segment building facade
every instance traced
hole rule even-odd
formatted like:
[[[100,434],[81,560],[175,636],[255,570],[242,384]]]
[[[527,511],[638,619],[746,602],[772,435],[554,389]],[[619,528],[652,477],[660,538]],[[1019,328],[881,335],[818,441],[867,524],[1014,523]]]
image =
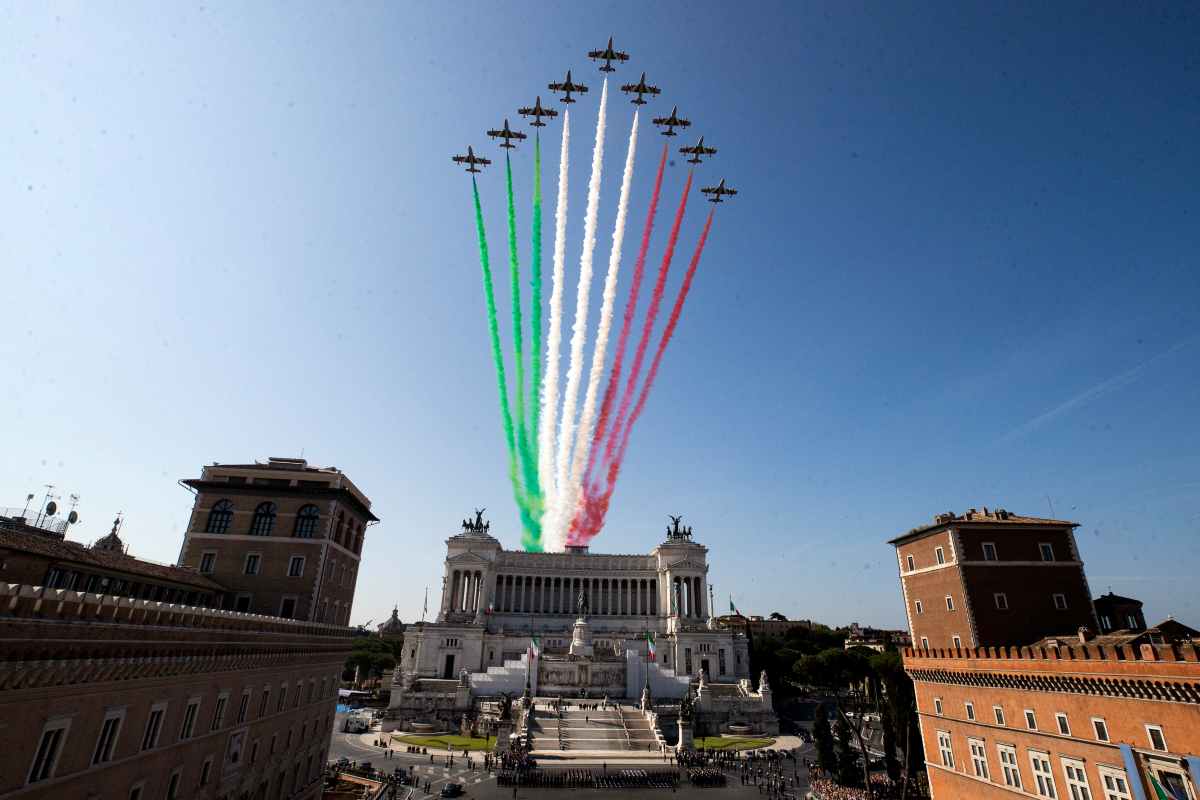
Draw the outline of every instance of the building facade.
[[[891,540],[896,549],[902,590],[915,647],[904,651],[904,667],[912,679],[933,799],[1027,797],[1079,800],[1195,799],[1200,767],[1200,644],[1196,631],[1171,620],[1146,630],[1138,602],[1109,596],[1093,604],[1073,533],[1074,523],[985,510],[936,516],[932,524]],[[1134,602],[1138,613],[1127,617],[1142,628],[1112,631],[1114,613],[1129,611]],[[1097,635],[1097,612],[1109,615],[1107,632]]]
[[[475,699],[528,690],[539,696],[586,697],[636,701],[646,687],[655,698],[677,699],[688,693],[702,672],[713,696],[748,696],[750,675],[747,641],[743,633],[715,626],[709,606],[707,548],[692,540],[690,530],[677,527],[648,554],[598,554],[579,547],[560,553],[534,553],[505,550],[479,515],[448,540],[441,601],[436,621],[412,625],[407,629],[403,656],[396,670],[391,698],[392,714],[401,727],[410,722],[428,723],[434,718],[456,719]]]
[[[1133,647],[1063,641],[1058,647],[998,647],[904,651],[905,668],[914,681],[932,797],[996,799],[1020,797],[1109,800],[1156,799],[1156,783],[1175,798],[1196,798],[1200,748],[1200,650],[1193,642]]]
[[[0,795],[9,798],[92,798],[96,800],[318,798],[341,671],[352,642],[349,628],[68,590],[0,583],[0,732]]]
[[[1027,645],[1045,636],[1073,632],[1080,627],[1098,628],[1092,599],[1074,535],[1076,523],[1015,515],[1003,509],[938,514],[931,525],[916,528],[888,542],[895,546],[901,586],[913,644],[916,648],[940,648]]]
[[[270,458],[266,463],[214,465],[204,467],[200,478],[181,481],[195,492],[195,501],[177,564],[225,586],[224,608],[251,613],[348,625],[367,526],[379,520],[371,511],[369,500],[340,469],[311,467],[302,459]]]

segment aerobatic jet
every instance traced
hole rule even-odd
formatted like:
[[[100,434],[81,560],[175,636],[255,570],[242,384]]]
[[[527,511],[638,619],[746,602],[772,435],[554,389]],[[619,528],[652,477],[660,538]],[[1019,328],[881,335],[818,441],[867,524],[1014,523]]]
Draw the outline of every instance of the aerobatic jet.
[[[714,187],[705,187],[701,189],[703,194],[712,195],[706,199],[713,203],[719,203],[723,202],[722,196],[733,196],[737,194],[737,190],[725,187],[725,179],[722,179],[718,185]]]
[[[506,117],[502,129],[491,129],[486,132],[488,136],[494,139],[498,137],[504,140],[500,145],[503,148],[514,149],[516,145],[511,142],[514,140],[523,140],[527,138],[526,134],[519,132],[515,132],[510,129],[508,121]]]
[[[626,53],[614,50],[612,37],[610,37],[606,48],[602,50],[589,51],[588,57],[593,60],[604,60],[605,64],[598,69],[603,72],[614,72],[615,68],[612,65],[612,61],[627,61],[630,56]]]
[[[458,155],[452,156],[452,160],[457,163],[468,165],[466,171],[472,173],[480,173],[482,170],[476,168],[476,165],[487,166],[492,162],[489,159],[477,156],[473,152],[473,148],[468,145],[467,155]]]
[[[702,156],[713,155],[718,151],[714,148],[704,146],[704,138],[702,135],[695,146],[689,147],[680,147],[679,152],[683,154],[691,154],[692,158],[687,159],[688,163],[698,164],[702,163]]]
[[[691,125],[690,121],[677,116],[677,106],[672,109],[671,115],[665,117],[655,118],[651,121],[658,126],[666,126],[666,130],[661,133],[666,136],[672,136],[677,135],[674,129],[676,127],[686,127]]]
[[[518,108],[518,112],[522,117],[531,116],[535,118],[530,124],[535,127],[543,127],[547,124],[541,121],[542,116],[553,118],[557,116],[557,111],[543,108],[540,102],[540,96],[537,96],[534,106]]]
[[[577,102],[571,96],[571,92],[582,93],[589,91],[585,85],[573,83],[571,77],[571,71],[567,70],[565,81],[561,83],[551,83],[547,85],[549,89],[556,92],[564,92],[565,96],[559,100],[562,102],[567,103]]]
[[[628,84],[621,86],[621,91],[628,93],[636,93],[637,96],[630,101],[634,104],[641,105],[648,102],[642,98],[644,94],[656,95],[660,93],[660,88],[647,84],[644,71],[638,83],[634,84]]]

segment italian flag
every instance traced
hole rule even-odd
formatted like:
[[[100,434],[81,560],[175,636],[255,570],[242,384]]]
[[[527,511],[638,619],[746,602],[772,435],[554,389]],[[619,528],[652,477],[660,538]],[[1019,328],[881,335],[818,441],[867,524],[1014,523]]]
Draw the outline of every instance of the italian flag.
[[[732,596],[730,594],[729,599],[729,605],[730,613],[734,615],[741,616],[734,604],[732,600]]]
[[[1155,800],[1180,800],[1175,793],[1162,786],[1153,773],[1148,773],[1150,781],[1155,793]]]
[[[540,655],[540,640],[536,637],[531,637],[530,644],[528,650],[528,657],[531,661],[537,659]]]
[[[647,647],[648,655],[650,660],[656,660],[656,648],[652,632],[647,632]]]

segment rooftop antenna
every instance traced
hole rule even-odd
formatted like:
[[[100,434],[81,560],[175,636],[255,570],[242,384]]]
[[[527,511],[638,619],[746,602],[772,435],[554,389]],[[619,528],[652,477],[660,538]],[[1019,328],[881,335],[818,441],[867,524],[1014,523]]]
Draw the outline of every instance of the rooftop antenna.
[[[43,514],[46,516],[52,516],[57,509],[56,506],[51,506],[50,502],[52,495],[52,490],[56,487],[52,484],[45,484],[46,491],[38,517],[37,522],[39,526],[43,518]]]
[[[27,493],[27,497],[26,499],[25,506],[22,513],[22,519],[27,519],[27,511],[30,503],[35,496],[35,493]]]

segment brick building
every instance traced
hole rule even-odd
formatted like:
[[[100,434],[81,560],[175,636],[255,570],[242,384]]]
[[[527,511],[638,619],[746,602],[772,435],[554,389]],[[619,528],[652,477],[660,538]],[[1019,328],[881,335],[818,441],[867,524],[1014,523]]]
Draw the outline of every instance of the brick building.
[[[204,466],[200,478],[181,481],[197,493],[178,562],[226,587],[225,607],[240,611],[347,625],[349,621],[366,528],[378,518],[371,512],[369,499],[337,468],[312,468],[302,459],[271,458],[265,463]]]
[[[1098,628],[1092,600],[1073,532],[1077,523],[1015,515],[1003,509],[985,509],[958,515],[948,513],[935,516],[933,524],[914,529],[889,541],[896,549],[901,585],[913,644],[917,647],[949,648],[1030,644],[1043,636],[1075,632],[1079,627]]]
[[[135,800],[190,798],[318,798],[340,674],[352,641],[349,628],[67,590],[0,583],[0,738],[6,745],[0,756],[0,795],[9,798],[107,798]]]
[[[113,798],[117,800],[309,800],[318,796],[342,669],[353,642],[349,620],[366,526],[375,520],[369,501],[338,469],[315,469],[297,459],[272,459],[265,464],[205,467],[200,479],[184,481],[197,495],[177,566],[160,565],[130,556],[115,528],[90,547],[18,521],[0,520],[0,741],[0,796],[22,798]]]
[[[985,511],[939,515],[932,524],[895,538],[903,592],[916,648],[904,650],[904,667],[913,680],[933,799],[1026,797],[1079,800],[1145,800],[1159,797],[1195,800],[1200,768],[1200,633],[1171,620],[1146,629],[1137,602],[1122,597],[1108,603],[1124,608],[1136,602],[1141,625],[1096,635],[1096,612],[1090,594],[1070,522]]]

